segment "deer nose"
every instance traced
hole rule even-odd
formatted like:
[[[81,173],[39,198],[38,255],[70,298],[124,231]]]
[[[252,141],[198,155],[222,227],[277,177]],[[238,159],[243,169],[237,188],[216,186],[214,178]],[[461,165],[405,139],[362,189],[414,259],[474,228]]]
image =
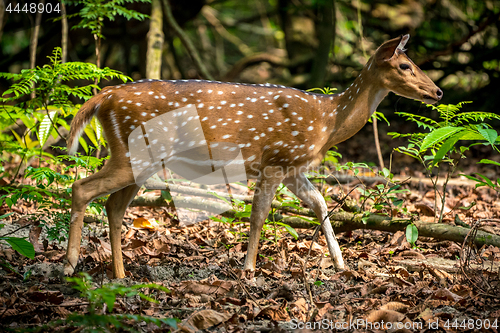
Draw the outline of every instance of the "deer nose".
[[[436,92],[437,99],[440,100],[442,98],[443,94],[442,90],[438,88]]]

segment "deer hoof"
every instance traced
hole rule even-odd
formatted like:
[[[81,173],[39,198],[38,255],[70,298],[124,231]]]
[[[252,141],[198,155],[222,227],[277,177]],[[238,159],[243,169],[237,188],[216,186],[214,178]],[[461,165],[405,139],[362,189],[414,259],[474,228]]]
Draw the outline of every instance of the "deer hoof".
[[[71,264],[67,263],[66,263],[64,267],[64,268],[63,272],[64,276],[69,276],[73,275],[73,274],[75,270],[73,266]]]

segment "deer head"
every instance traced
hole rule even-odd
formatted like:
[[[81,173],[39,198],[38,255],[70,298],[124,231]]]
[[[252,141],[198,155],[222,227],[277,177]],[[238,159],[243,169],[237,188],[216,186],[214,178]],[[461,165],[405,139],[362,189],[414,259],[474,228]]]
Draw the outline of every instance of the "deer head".
[[[442,98],[443,93],[423,71],[405,54],[405,46],[410,37],[408,34],[383,43],[377,50],[375,54],[369,62],[369,66],[375,66],[374,71],[384,72],[384,74],[379,76],[383,79],[381,83],[383,87],[401,96],[411,99],[419,100],[429,104],[434,104]]]

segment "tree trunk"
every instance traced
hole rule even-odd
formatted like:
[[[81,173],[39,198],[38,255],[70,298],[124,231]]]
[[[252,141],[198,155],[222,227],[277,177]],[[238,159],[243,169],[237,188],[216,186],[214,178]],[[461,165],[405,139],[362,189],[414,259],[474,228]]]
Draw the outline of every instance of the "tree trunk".
[[[33,27],[32,32],[30,43],[30,68],[34,69],[36,64],[36,55],[38,40],[39,33],[39,29],[41,22],[42,12],[37,12],[35,20],[35,26]],[[36,96],[35,92],[35,88],[33,85],[33,90],[31,93],[31,97],[33,100]],[[41,0],[40,3],[44,4],[44,0]]]
[[[278,9],[280,20],[281,27],[283,31],[284,35],[285,45],[287,51],[288,57],[291,61],[295,56],[295,52],[293,46],[293,28],[291,18],[289,11],[293,7],[293,3],[289,0],[278,0]]]
[[[150,19],[150,29],[147,36],[148,40],[146,59],[146,77],[150,79],[161,79],[162,54],[164,41],[163,24],[163,17],[161,4],[160,0],[152,0],[152,9]]]
[[[1,42],[3,31],[3,27],[5,12],[5,5],[4,1],[0,1],[0,40]]]
[[[61,32],[62,36],[61,43],[61,63],[65,63],[67,60],[68,38],[68,25],[66,9],[64,2],[61,2],[61,20],[62,28],[61,26],[62,31]]]
[[[312,88],[323,88],[328,65],[329,56],[331,48],[334,43],[336,34],[335,31],[336,22],[335,9],[335,0],[317,1],[317,13],[319,20],[319,22],[316,27],[317,35],[319,43],[313,63],[312,68],[311,75],[308,85]]]

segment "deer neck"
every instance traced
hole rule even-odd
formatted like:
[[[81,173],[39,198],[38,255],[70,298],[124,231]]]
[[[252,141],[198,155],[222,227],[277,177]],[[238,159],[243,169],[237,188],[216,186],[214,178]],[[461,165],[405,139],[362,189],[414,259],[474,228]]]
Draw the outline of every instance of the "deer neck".
[[[327,150],[332,146],[345,140],[351,137],[363,128],[380,103],[390,91],[380,86],[381,82],[377,78],[370,70],[370,61],[349,88],[343,92],[334,96],[329,105],[331,115],[327,121],[327,126],[330,134],[326,149]]]

